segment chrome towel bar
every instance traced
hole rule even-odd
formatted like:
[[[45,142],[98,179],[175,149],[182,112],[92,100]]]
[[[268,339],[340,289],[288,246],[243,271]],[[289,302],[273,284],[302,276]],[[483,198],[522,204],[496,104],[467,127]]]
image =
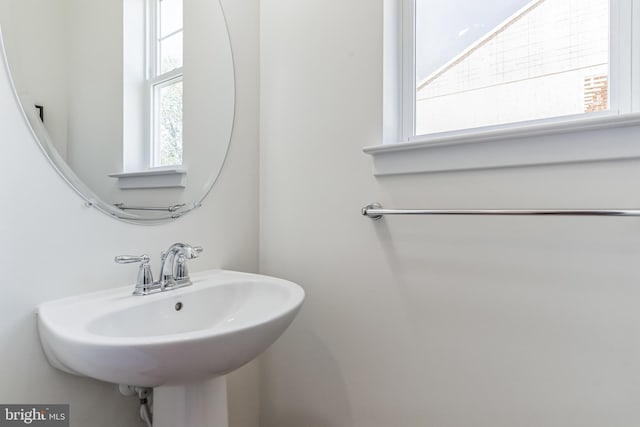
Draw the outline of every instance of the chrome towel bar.
[[[180,204],[164,207],[159,207],[137,206],[128,206],[123,203],[117,203],[113,205],[122,210],[128,210],[151,211],[161,211],[176,212],[186,206],[186,204]]]
[[[508,210],[498,209],[486,210],[464,209],[385,209],[378,203],[372,203],[362,208],[361,214],[370,218],[377,220],[386,215],[539,215],[562,216],[617,216],[640,217],[640,210],[636,209],[602,210],[584,209],[549,209],[527,210]]]

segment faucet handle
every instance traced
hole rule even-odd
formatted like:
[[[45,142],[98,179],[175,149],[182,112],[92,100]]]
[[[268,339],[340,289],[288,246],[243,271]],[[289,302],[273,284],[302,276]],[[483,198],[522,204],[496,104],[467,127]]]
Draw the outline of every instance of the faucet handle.
[[[114,260],[117,263],[122,264],[126,264],[139,262],[144,264],[145,263],[149,263],[150,259],[148,255],[144,254],[139,256],[125,255],[120,255],[115,257]]]
[[[126,264],[140,262],[134,293],[134,295],[144,295],[150,291],[154,282],[148,255],[144,254],[139,256],[122,255],[114,257],[115,262],[121,264]]]
[[[138,272],[136,284],[136,288],[143,287],[145,288],[154,283],[153,276],[149,262],[144,262],[140,264]]]

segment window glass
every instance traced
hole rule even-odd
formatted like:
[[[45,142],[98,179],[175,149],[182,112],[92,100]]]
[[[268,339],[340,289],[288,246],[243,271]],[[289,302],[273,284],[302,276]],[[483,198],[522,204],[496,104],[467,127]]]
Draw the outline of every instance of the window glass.
[[[604,0],[489,0],[480,2],[471,0],[450,0],[439,2],[428,0],[415,0],[415,135],[419,135],[599,111],[609,110],[609,0]]]
[[[160,0],[160,37],[163,38],[183,29],[183,0]]]
[[[181,80],[176,82],[158,87],[158,135],[154,154],[156,167],[178,165],[182,164],[182,150],[183,98],[183,85]]]
[[[160,74],[162,74],[183,66],[183,36],[182,32],[178,32],[160,42],[160,59],[159,63],[160,69]]]
[[[183,0],[160,0],[160,4],[158,28],[158,58],[157,69],[159,74],[165,73],[177,68],[182,67],[183,63]]]

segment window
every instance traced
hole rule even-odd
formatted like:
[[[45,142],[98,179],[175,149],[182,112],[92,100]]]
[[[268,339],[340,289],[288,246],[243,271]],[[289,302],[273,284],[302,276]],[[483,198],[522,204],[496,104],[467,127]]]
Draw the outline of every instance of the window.
[[[148,64],[147,92],[150,107],[149,114],[150,143],[149,148],[149,164],[151,168],[168,166],[181,165],[183,149],[182,138],[183,116],[183,0],[149,0],[149,21],[147,54]]]
[[[375,174],[398,173],[635,157],[640,156],[640,148],[622,136],[634,127],[636,141],[640,132],[640,57],[637,53],[640,42],[640,4],[631,0],[493,0],[489,1],[455,0],[436,2],[429,0],[385,0],[384,145],[365,148],[365,152],[373,155]],[[593,133],[602,129],[612,132],[606,139]]]
[[[415,136],[440,132],[609,110],[609,0],[496,0],[486,1],[450,0],[443,2],[416,0],[414,13],[415,89]]]

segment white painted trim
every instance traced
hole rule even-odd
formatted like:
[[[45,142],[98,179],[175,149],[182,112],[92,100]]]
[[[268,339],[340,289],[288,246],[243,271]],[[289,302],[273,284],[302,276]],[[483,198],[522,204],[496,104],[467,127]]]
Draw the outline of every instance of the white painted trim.
[[[415,68],[416,64],[415,35],[415,0],[401,0],[401,21],[399,30],[401,35],[401,67],[400,86],[399,88],[402,92],[401,109],[401,135],[403,142],[415,134],[416,82]]]
[[[146,0],[146,46],[145,44],[146,53],[145,57],[147,70],[147,79],[150,79],[154,77],[158,74],[157,70],[158,56],[158,33],[159,9],[158,0]]]
[[[609,97],[610,111],[621,114],[627,113],[632,111],[632,93],[630,89],[632,84],[632,30],[633,26],[632,19],[632,4],[630,0],[610,0],[610,17],[609,24],[610,28],[609,59]]]
[[[640,111],[640,54],[639,50],[640,48],[640,25],[632,25],[631,44],[630,50],[631,54],[631,84],[632,106],[632,111]],[[640,23],[640,4],[637,2],[631,2],[631,19],[633,23]]]
[[[147,156],[146,141],[150,139],[147,127],[147,116],[148,112],[147,97],[144,87],[144,83],[147,79],[147,62],[140,59],[147,54],[145,40],[147,39],[146,28],[141,28],[140,22],[146,19],[148,13],[145,0],[125,0],[123,10],[123,97],[123,170],[132,170],[141,169],[147,166],[146,162]]]
[[[402,78],[402,41],[400,36],[401,32],[400,26],[402,21],[400,17],[402,13],[402,2],[395,0],[384,0],[384,9],[383,70],[384,79],[383,84],[383,115],[384,119],[383,134],[383,144],[395,143],[402,140],[401,130],[402,110],[402,94],[398,87],[398,83]]]
[[[129,189],[162,188],[182,188],[186,187],[186,170],[182,168],[172,168],[168,169],[151,169],[143,171],[112,173],[107,176],[118,179],[119,188],[124,190]]]
[[[183,67],[179,67],[165,73],[150,78],[148,82],[151,87],[158,86],[166,83],[170,81],[176,80],[183,77]]]
[[[490,168],[632,158],[640,158],[640,113],[630,113],[625,115],[577,119],[550,124],[534,124],[508,128],[492,129],[459,135],[433,136],[419,142],[409,142],[365,147],[363,151],[373,157],[373,171],[376,176],[411,173]]]

